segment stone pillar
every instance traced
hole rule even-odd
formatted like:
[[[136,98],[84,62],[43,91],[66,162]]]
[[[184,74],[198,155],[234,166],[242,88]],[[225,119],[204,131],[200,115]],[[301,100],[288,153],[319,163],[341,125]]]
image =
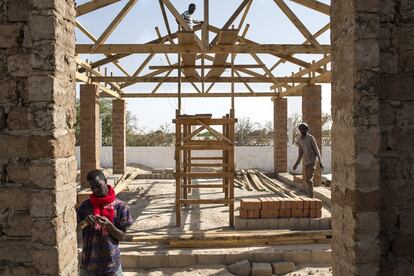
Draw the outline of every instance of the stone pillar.
[[[125,173],[126,165],[126,103],[124,99],[117,99],[112,101],[112,138],[113,160],[113,174],[121,174]]]
[[[87,188],[90,186],[87,182],[86,177],[89,171],[100,168],[100,131],[99,108],[99,90],[97,85],[91,84],[85,84],[80,86],[80,147],[81,169],[81,184],[82,188]]]
[[[42,1],[0,1],[0,218],[0,275],[77,275],[77,261],[76,216],[74,207],[76,203],[76,162],[74,154],[75,142],[74,128],[75,116],[75,55],[74,19],[76,14],[73,1],[46,0]]]
[[[333,73],[332,109],[333,119],[332,140],[333,180],[332,185],[333,267],[334,275],[411,275],[414,270],[413,260],[414,234],[414,142],[414,76],[414,7],[411,1],[354,1],[332,0],[332,17]]]
[[[274,101],[274,172],[275,174],[287,172],[287,139],[287,98],[276,98],[272,101]]]
[[[321,102],[321,85],[306,85],[302,90],[302,114],[303,122],[306,122],[309,126],[310,132],[314,137],[322,155],[322,125]],[[321,171],[319,165],[315,171],[314,180],[315,185],[319,185],[321,181]],[[307,185],[304,186],[307,187]]]

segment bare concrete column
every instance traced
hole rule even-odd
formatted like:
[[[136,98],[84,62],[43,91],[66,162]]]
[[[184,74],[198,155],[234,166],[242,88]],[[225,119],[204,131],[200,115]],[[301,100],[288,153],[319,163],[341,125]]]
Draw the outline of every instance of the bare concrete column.
[[[81,169],[81,186],[85,188],[89,187],[86,179],[87,173],[91,170],[100,168],[100,132],[99,109],[99,91],[97,85],[91,84],[85,84],[80,86],[80,147]]]
[[[0,1],[0,218],[0,275],[77,275],[77,250],[75,205],[76,201],[76,161],[74,155],[75,138],[74,133],[75,111],[75,51],[74,24],[75,10],[73,1],[46,0],[42,1]]]
[[[112,137],[113,161],[113,173],[117,174],[121,174],[125,173],[126,165],[126,101],[122,99],[112,100]]]
[[[287,98],[276,98],[272,101],[274,101],[274,172],[275,174],[287,172],[287,150],[288,152],[287,144],[288,140],[287,133]]]
[[[302,90],[302,113],[303,121],[307,123],[310,128],[310,132],[314,137],[322,155],[322,126],[321,103],[321,85],[306,85]],[[321,183],[321,171],[318,165],[315,171],[314,183],[317,185]]]
[[[414,7],[411,1],[351,1],[333,0],[331,8],[332,16],[333,90],[332,94],[333,114],[332,147],[333,159],[332,205],[333,209],[332,224],[334,232],[332,245],[333,251],[333,267],[334,275],[411,275],[414,270],[413,260],[414,236],[414,139],[414,35]]]

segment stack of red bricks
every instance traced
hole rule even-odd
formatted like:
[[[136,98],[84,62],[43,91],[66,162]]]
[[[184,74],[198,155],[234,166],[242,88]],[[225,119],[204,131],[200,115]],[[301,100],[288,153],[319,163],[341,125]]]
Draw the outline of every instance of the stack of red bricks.
[[[314,198],[299,197],[294,199],[290,198],[270,197],[265,198],[249,199],[242,199],[240,207],[240,218],[245,219],[270,218],[320,218],[322,215],[322,201],[318,199]]]

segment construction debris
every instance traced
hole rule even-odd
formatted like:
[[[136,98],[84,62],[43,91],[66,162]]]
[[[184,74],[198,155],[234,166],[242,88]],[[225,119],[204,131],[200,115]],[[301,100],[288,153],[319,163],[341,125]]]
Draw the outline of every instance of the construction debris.
[[[298,197],[288,189],[281,185],[276,181],[268,177],[263,173],[259,171],[250,169],[248,170],[241,169],[236,171],[235,187],[243,189],[250,191],[256,190],[257,191],[268,191],[276,193],[279,196],[285,198],[296,198]]]

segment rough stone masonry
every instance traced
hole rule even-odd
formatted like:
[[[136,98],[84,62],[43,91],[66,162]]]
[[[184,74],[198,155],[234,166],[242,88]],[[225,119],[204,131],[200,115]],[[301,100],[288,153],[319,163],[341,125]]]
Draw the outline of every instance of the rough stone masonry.
[[[0,219],[0,275],[77,275],[77,255],[75,203],[76,199],[75,179],[76,175],[76,163],[74,155],[75,87],[75,54],[74,27],[75,9],[73,0],[0,0]]]
[[[332,221],[334,233],[333,244],[333,267],[334,275],[414,275],[414,91],[414,0],[356,0],[350,1],[332,0],[331,14],[333,55],[333,90],[332,94],[333,128],[332,138],[333,166],[333,210]]]

